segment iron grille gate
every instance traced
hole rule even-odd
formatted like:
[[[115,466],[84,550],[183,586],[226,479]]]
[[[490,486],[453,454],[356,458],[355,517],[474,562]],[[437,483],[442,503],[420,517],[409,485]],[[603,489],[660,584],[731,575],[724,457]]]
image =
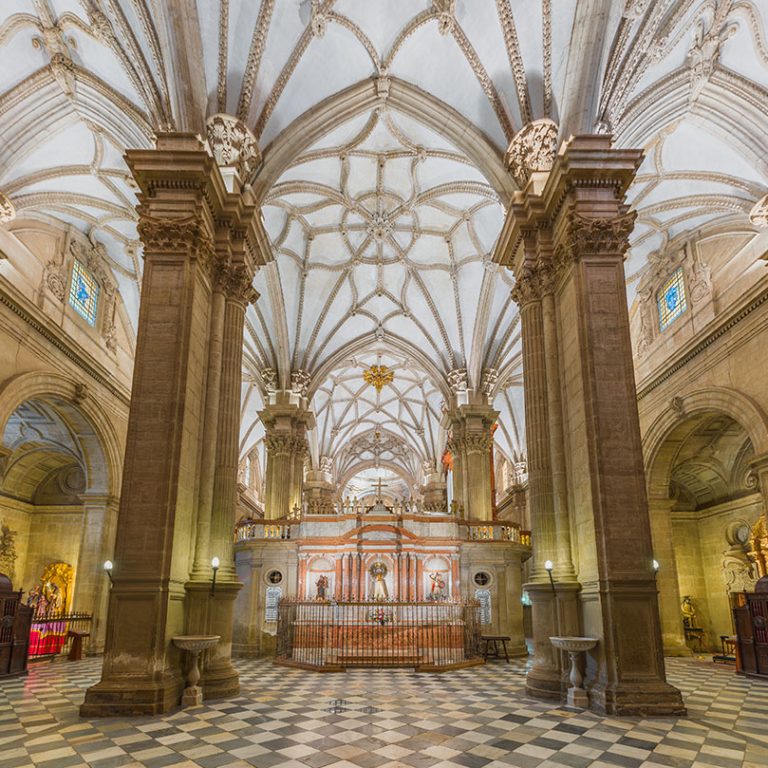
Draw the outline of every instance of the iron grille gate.
[[[425,670],[436,670],[480,662],[479,604],[473,601],[453,602],[342,601],[338,602],[281,600],[278,607],[278,623],[276,643],[276,662],[321,669],[342,669],[352,666],[383,667],[412,667]]]

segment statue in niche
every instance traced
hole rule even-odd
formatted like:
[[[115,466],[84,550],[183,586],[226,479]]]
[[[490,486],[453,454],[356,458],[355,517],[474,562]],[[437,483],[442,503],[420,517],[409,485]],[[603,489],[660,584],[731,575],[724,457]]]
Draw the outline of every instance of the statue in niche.
[[[683,617],[683,623],[685,628],[696,628],[696,611],[692,601],[691,596],[687,595],[682,598],[681,610]]]
[[[440,572],[435,571],[429,574],[429,578],[431,582],[430,587],[429,600],[436,601],[443,601],[447,599],[446,584],[444,577]]]
[[[323,601],[327,600],[327,592],[329,585],[329,581],[328,577],[324,575],[320,575],[317,580],[315,584],[316,588],[316,594],[315,599]]]
[[[373,581],[373,599],[377,601],[383,601],[388,600],[388,592],[385,580],[387,569],[386,565],[382,561],[377,561],[372,564],[369,571]]]

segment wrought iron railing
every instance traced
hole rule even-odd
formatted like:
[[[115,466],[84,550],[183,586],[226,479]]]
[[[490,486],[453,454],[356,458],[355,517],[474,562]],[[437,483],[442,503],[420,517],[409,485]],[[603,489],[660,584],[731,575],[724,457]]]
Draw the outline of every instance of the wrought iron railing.
[[[52,614],[44,617],[33,617],[31,625],[29,640],[29,658],[43,657],[69,653],[74,638],[78,635],[85,637],[90,635],[92,619],[90,614],[83,613]]]
[[[411,667],[423,670],[442,669],[480,662],[480,640],[479,605],[476,601],[458,602],[409,602],[387,601],[336,602],[281,600],[278,609],[276,662],[318,669],[344,669],[348,667]]]

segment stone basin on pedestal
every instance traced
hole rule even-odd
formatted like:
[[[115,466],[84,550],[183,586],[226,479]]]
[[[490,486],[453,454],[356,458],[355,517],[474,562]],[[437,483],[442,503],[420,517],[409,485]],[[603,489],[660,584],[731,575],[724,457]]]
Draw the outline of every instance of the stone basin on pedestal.
[[[182,697],[182,706],[186,708],[201,705],[203,700],[202,690],[197,684],[200,678],[200,673],[198,665],[198,658],[200,653],[215,646],[220,641],[220,636],[216,635],[190,635],[172,637],[173,644],[180,649],[190,654],[191,658],[191,666],[187,678],[187,684]]]
[[[571,665],[569,677],[571,685],[567,693],[567,701],[568,705],[581,708],[587,708],[589,704],[587,693],[581,686],[583,679],[578,666],[578,654],[593,649],[598,642],[597,638],[565,636],[567,637],[549,637],[551,644],[559,650],[566,651],[569,655]]]

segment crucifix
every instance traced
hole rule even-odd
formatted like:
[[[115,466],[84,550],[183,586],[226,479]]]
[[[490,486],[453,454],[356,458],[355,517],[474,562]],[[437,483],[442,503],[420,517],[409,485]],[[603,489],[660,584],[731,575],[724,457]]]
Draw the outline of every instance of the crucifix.
[[[383,478],[379,477],[375,487],[376,487],[377,491],[376,501],[381,502],[382,483],[382,479]]]

